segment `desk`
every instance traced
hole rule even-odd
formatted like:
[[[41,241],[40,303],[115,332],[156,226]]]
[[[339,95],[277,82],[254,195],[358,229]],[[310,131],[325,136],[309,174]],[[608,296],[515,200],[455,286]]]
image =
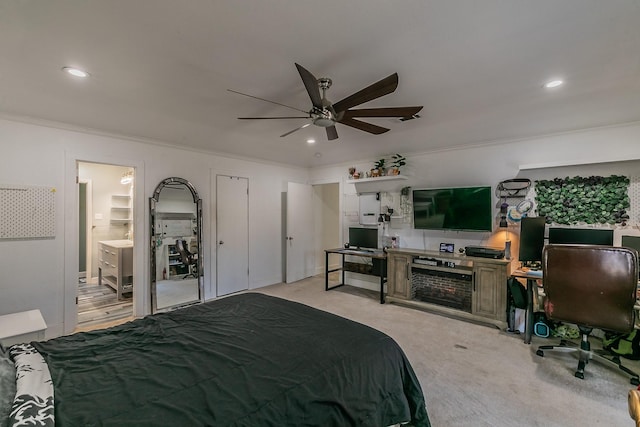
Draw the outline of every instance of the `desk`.
[[[533,331],[533,311],[534,289],[537,285],[536,280],[542,279],[541,270],[539,270],[532,272],[525,270],[516,270],[511,273],[511,277],[522,278],[526,279],[527,295],[527,305],[525,319],[524,344],[530,344]]]
[[[352,249],[335,248],[337,249],[329,249],[325,250],[325,291],[337,288],[345,285],[345,269],[344,271],[345,256],[348,255],[359,256],[374,259],[383,260],[386,265],[387,254],[382,251],[376,251],[370,252]],[[380,303],[385,304],[384,291],[384,284],[386,281],[386,277],[384,265],[380,269],[379,273],[380,285]],[[329,273],[333,272],[342,270],[342,274],[341,283],[330,288],[329,285]],[[341,266],[335,269],[329,270],[329,254],[341,254]]]
[[[538,270],[534,272],[519,270],[514,270],[511,275],[513,277],[526,279],[527,295],[527,306],[525,318],[525,334],[524,343],[530,344],[533,333],[533,317],[534,309],[533,305],[534,295],[534,290],[538,286],[536,281],[542,279],[541,270]],[[636,310],[636,319],[640,319],[640,299],[637,299],[634,309]],[[640,281],[638,281],[637,291],[640,296]],[[636,324],[636,328],[640,327],[640,324]]]

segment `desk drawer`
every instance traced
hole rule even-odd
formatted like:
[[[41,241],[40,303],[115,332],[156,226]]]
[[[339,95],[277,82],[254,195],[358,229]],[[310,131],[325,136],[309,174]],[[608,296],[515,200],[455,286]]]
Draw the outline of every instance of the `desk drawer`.
[[[101,252],[102,256],[102,260],[106,262],[110,265],[117,266],[118,264],[118,259],[117,252],[113,249],[106,246],[103,246]]]
[[[114,268],[106,268],[102,270],[104,279],[117,283],[118,279],[118,270]]]
[[[103,277],[106,276],[113,276],[117,277],[118,275],[118,270],[116,266],[114,266],[109,263],[102,260],[100,262],[100,266],[102,270],[102,273]]]

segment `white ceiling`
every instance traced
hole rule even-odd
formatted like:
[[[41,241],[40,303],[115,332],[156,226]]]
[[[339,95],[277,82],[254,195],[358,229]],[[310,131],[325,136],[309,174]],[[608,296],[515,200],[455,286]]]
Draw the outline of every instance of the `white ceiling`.
[[[211,151],[308,167],[375,158],[397,152],[406,154],[640,120],[640,0],[326,0],[313,2],[305,0],[107,0],[1,0],[0,5],[0,113],[5,117],[26,117]],[[278,136],[307,122],[302,120],[237,121],[238,116],[298,115],[291,109],[228,92],[227,88],[306,110],[312,106],[294,64],[298,62],[318,77],[330,77],[334,83],[327,96],[333,103],[397,71],[400,84],[395,92],[360,107],[424,105],[420,119],[403,122],[393,119],[366,119],[392,131],[376,136],[338,124],[339,140],[327,142],[324,129],[312,126],[282,138]],[[81,67],[92,73],[90,78],[79,82],[60,71],[66,65]],[[552,78],[563,78],[567,84],[555,90],[544,90],[541,84]],[[311,135],[319,141],[312,146],[305,142]]]

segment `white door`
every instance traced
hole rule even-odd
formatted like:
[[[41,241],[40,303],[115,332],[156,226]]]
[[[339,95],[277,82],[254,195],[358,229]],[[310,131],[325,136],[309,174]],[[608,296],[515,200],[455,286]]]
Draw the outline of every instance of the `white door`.
[[[217,256],[216,261],[217,269],[217,297],[241,291],[248,289],[249,276],[248,253],[248,178],[219,175],[216,178],[216,218]]]
[[[286,283],[291,283],[312,276],[314,272],[315,258],[313,240],[314,231],[313,220],[313,191],[312,186],[298,183],[288,183],[288,187],[286,199],[287,206],[285,243],[286,247]]]

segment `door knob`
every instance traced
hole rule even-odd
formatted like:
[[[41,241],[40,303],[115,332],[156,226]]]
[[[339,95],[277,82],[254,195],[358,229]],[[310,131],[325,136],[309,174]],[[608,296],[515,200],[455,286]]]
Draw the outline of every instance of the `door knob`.
[[[224,243],[224,241],[220,240],[219,243],[221,245],[225,244]]]

